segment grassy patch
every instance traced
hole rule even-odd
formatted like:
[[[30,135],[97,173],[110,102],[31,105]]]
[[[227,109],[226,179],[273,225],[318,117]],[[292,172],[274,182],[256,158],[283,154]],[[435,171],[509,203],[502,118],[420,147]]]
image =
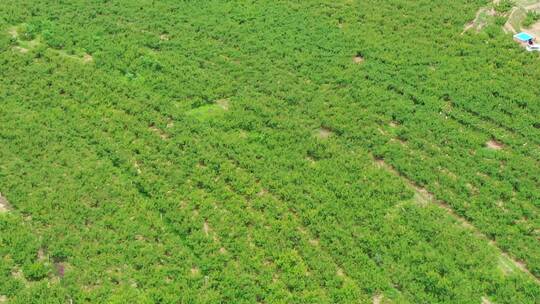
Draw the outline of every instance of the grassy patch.
[[[193,117],[199,120],[204,121],[223,116],[226,112],[226,111],[223,106],[222,106],[218,104],[210,104],[202,106],[193,109],[186,112],[186,115]]]

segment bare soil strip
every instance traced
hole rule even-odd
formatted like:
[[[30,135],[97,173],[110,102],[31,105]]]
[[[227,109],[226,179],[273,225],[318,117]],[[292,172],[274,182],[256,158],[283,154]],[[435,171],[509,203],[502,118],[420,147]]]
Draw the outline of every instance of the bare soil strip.
[[[382,303],[383,295],[379,294],[375,295],[373,298],[373,302],[371,303],[376,304],[380,304]]]
[[[5,197],[4,198],[0,192],[0,213],[4,213],[9,211],[11,208],[11,207],[9,203]]]
[[[445,211],[464,227],[471,230],[476,237],[486,240],[490,246],[496,248],[500,255],[507,260],[511,262],[514,266],[530,276],[537,284],[540,284],[540,280],[528,270],[524,262],[516,260],[509,254],[498,246],[496,242],[488,237],[465,218],[459,215],[445,202],[437,199],[434,194],[428,191],[403,175],[393,167],[381,159],[374,158],[374,161],[377,166],[386,170],[397,176],[401,177],[406,183],[410,187],[415,190],[415,201],[423,205],[429,203],[434,204]]]

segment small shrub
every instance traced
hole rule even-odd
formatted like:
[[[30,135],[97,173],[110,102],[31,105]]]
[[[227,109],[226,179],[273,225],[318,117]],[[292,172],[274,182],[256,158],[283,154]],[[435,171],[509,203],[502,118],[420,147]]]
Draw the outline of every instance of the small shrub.
[[[32,40],[36,38],[40,30],[39,24],[31,23],[29,24],[24,24],[18,28],[18,32],[19,34],[18,38],[24,41],[28,41]]]
[[[503,25],[507,22],[507,18],[505,17],[500,16],[496,16],[495,19],[495,24],[498,26],[505,26]]]
[[[65,43],[64,38],[60,34],[49,29],[47,29],[42,32],[42,36],[47,44],[52,48],[57,49],[61,49],[65,47]]]
[[[45,265],[43,263],[37,262],[36,263],[26,264],[23,267],[23,272],[25,276],[28,280],[35,281],[40,280],[47,276],[49,272],[49,268]]]
[[[510,0],[501,0],[494,8],[497,13],[502,14],[508,13],[508,12],[512,10],[512,9],[515,5],[514,1]]]

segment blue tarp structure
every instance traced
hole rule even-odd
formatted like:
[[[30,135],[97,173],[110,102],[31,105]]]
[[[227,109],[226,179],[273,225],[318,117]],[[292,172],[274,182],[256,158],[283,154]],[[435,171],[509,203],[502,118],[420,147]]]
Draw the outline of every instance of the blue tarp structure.
[[[531,35],[527,33],[523,32],[522,32],[515,35],[514,34],[514,38],[515,38],[520,41],[525,42],[529,41],[530,40],[535,38]]]

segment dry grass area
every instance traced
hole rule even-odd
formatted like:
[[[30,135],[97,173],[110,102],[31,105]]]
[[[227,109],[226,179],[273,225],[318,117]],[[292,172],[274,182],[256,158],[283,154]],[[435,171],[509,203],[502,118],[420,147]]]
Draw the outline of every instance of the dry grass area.
[[[317,130],[316,135],[319,139],[326,139],[333,135],[333,134],[332,130],[326,127],[322,127]]]
[[[17,46],[15,46],[14,48],[13,46],[13,50],[17,52],[22,53],[24,54],[29,52],[29,49]]]
[[[509,14],[508,19],[506,23],[503,28],[505,32],[514,34],[518,32],[525,31],[537,37],[540,37],[540,22],[535,24],[528,28],[524,28],[522,25],[523,20],[525,19],[528,11],[536,11],[540,10],[540,1],[536,0],[515,0],[515,6]]]
[[[78,63],[87,64],[93,62],[94,60],[93,56],[87,53],[82,54],[71,54],[67,52],[62,50],[48,49],[50,51],[61,56],[61,57],[73,60],[80,62]]]
[[[41,44],[40,39],[38,38],[29,41],[20,39],[20,34],[17,26],[8,29],[8,33],[11,37],[13,39],[16,41],[17,45],[12,47],[13,50],[17,52],[22,53],[24,54],[29,52],[32,48],[33,49]]]
[[[382,304],[383,296],[384,295],[378,294],[374,296],[373,299],[372,303],[375,304]]]
[[[203,224],[203,232],[204,232],[206,236],[208,236],[210,232],[210,228],[208,223],[206,220]]]
[[[11,38],[16,40],[17,45],[12,47],[14,51],[25,54],[26,53],[40,45],[41,45],[42,41],[39,36],[34,39],[29,41],[27,40],[20,39],[19,31],[17,26],[8,29],[8,33],[11,37]],[[94,61],[93,55],[87,53],[81,54],[76,55],[70,54],[62,50],[57,50],[50,48],[48,50],[52,51],[64,57],[73,59],[78,60],[84,64],[90,63]]]
[[[16,39],[17,37],[18,39],[18,31],[16,27],[11,27],[13,28],[8,29],[8,33],[11,37]]]
[[[8,212],[11,208],[9,203],[7,199],[5,197],[4,198],[0,192],[0,213]]]
[[[47,259],[45,251],[43,248],[40,248],[37,253],[38,262],[39,261],[45,261]]]
[[[487,142],[486,143],[486,147],[493,150],[502,150],[504,148],[504,144],[503,144],[500,142],[492,139]]]
[[[94,60],[92,55],[88,54],[84,54],[83,57],[82,61],[84,62],[82,63],[89,63],[93,61]]]
[[[169,137],[169,135],[165,132],[154,125],[150,125],[149,128],[152,132],[156,133],[162,140],[167,140]]]
[[[28,285],[28,282],[25,277],[23,273],[20,268],[15,267],[17,268],[12,269],[11,274],[12,277],[18,280],[23,282],[26,285]]]
[[[531,34],[536,37],[540,37],[540,22],[537,22],[528,28],[524,29],[527,32]]]
[[[425,206],[432,202],[434,200],[433,195],[423,188],[415,187],[415,193],[413,199],[416,203],[420,205]]]
[[[133,166],[134,167],[138,174],[142,174],[142,170],[140,168],[140,164],[136,161],[134,161]]]
[[[316,164],[316,160],[312,157],[310,156],[306,156],[306,158],[305,158],[307,162],[309,162],[310,165],[314,165]]]
[[[360,55],[357,55],[353,57],[353,62],[357,64],[360,64],[364,62],[364,58]]]
[[[485,304],[492,304],[492,302],[486,297],[482,297],[481,300],[482,302],[480,303]]]
[[[261,197],[266,195],[267,193],[268,195],[268,190],[264,189],[261,189],[257,194],[257,196]]]
[[[217,106],[218,105],[221,108],[226,111],[229,110],[229,100],[227,99],[220,99],[215,102]]]
[[[507,275],[513,273],[516,267],[515,266],[512,262],[513,261],[508,260],[505,256],[501,256],[499,259],[499,263],[498,265],[503,274]]]

